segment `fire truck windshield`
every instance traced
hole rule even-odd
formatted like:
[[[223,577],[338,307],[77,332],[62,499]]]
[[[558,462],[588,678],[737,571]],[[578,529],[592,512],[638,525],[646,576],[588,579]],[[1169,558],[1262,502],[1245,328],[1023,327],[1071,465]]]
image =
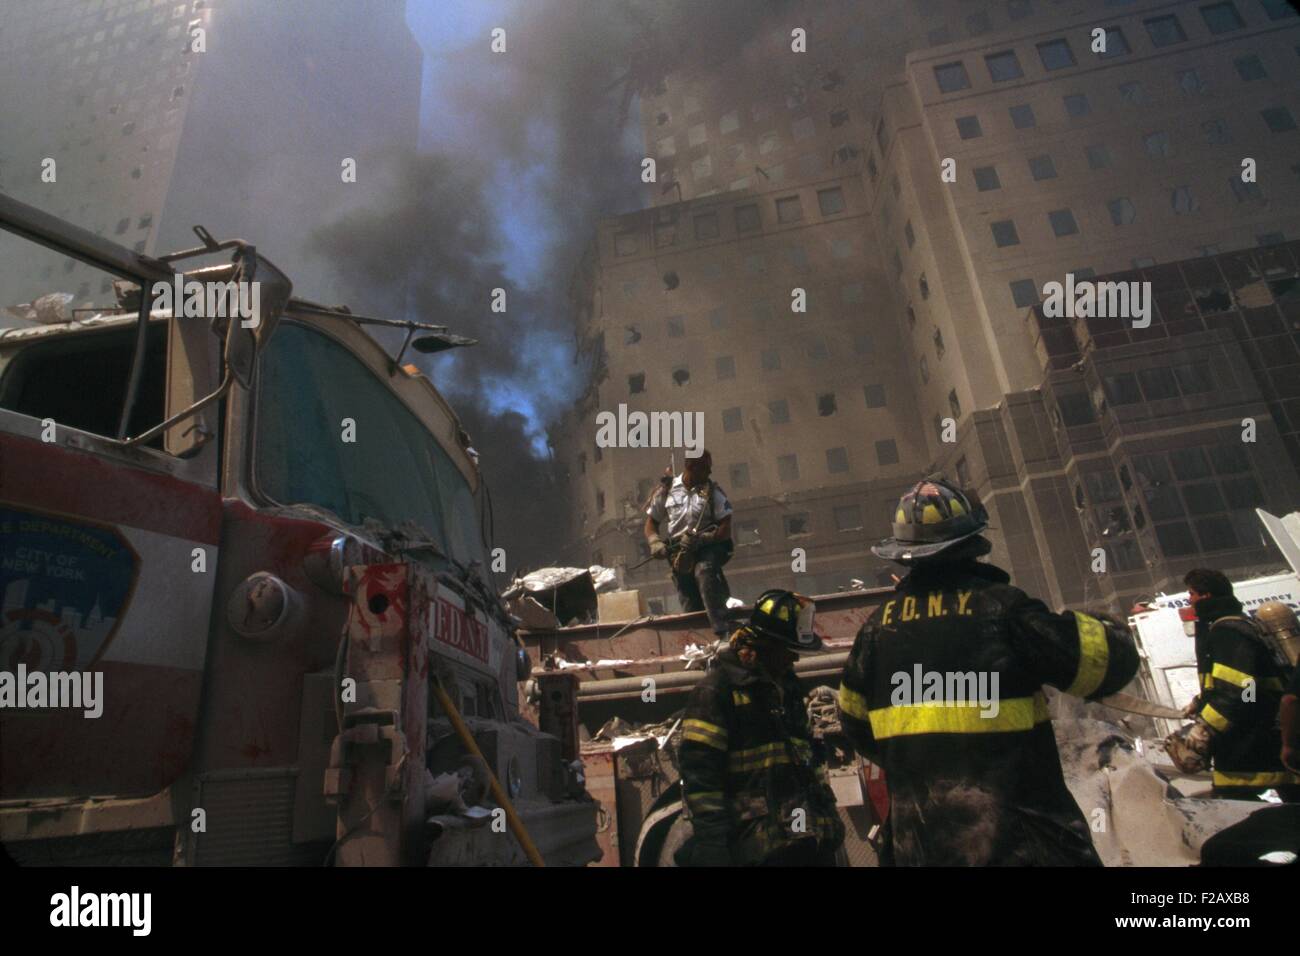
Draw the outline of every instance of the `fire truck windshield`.
[[[463,476],[427,429],[382,380],[341,344],[303,325],[285,321],[269,341],[262,357],[258,381],[254,478],[259,492],[282,505],[307,504],[328,509],[346,522],[359,526],[371,518],[393,528],[409,521],[423,530],[444,552],[459,562],[485,561],[476,502]]]

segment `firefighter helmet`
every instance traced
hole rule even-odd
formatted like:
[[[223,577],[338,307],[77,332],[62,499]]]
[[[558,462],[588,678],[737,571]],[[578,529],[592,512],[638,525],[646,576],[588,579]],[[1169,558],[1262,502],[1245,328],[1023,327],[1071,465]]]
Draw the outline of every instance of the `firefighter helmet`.
[[[748,624],[748,629],[756,636],[776,641],[787,649],[797,653],[821,650],[822,643],[814,628],[815,603],[808,597],[784,590],[772,589],[762,593],[755,602]]]
[[[925,478],[903,495],[897,506],[893,523],[893,536],[872,547],[873,553],[882,558],[903,563],[935,556],[980,533],[988,526],[987,512],[977,498],[949,482],[940,474]]]

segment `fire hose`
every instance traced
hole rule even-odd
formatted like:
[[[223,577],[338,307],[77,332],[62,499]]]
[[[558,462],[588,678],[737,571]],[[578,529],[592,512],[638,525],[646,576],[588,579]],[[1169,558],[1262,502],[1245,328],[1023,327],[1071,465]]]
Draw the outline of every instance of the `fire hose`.
[[[474,738],[449,696],[435,676],[430,683],[440,706],[449,719],[459,739],[468,752],[481,763],[487,773],[490,790],[494,799],[505,812],[509,827],[532,864],[537,867],[544,867],[545,863],[504,789],[484,757]]]

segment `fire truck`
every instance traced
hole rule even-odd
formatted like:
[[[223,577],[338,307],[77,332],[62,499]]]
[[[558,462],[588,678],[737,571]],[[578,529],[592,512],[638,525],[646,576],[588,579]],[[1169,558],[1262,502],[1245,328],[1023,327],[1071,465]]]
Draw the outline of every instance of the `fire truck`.
[[[404,355],[473,343],[435,325],[360,316],[294,296],[288,277],[245,240],[218,241],[198,227],[199,247],[156,257],[139,254],[2,195],[0,229],[115,278],[112,304],[0,331],[0,840],[6,855],[23,864],[304,865],[586,864],[597,859],[595,806],[557,740],[520,717],[518,682],[531,666],[487,571],[481,479],[470,440],[446,400]],[[198,302],[234,303],[251,286],[254,311],[192,309],[166,289],[199,289]],[[406,338],[394,358],[363,325],[402,327]]]

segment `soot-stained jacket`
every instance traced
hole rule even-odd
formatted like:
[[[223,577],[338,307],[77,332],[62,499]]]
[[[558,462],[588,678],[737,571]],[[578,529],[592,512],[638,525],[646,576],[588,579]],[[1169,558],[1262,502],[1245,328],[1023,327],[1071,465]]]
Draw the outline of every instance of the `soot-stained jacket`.
[[[756,668],[746,667],[732,649],[726,647],[693,693],[684,715],[680,756],[685,802],[692,819],[694,840],[727,845],[734,865],[754,865],[799,840],[815,836],[821,850],[833,850],[843,842],[844,832],[826,776],[823,755],[814,753],[803,692],[792,670],[777,683]]]
[[[860,752],[884,768],[889,790],[894,862],[899,865],[1100,865],[1087,822],[1065,784],[1043,690],[1045,684],[1089,700],[1118,691],[1135,675],[1139,659],[1131,636],[1125,629],[1077,612],[1057,614],[1009,583],[1009,575],[993,565],[967,562],[918,567],[899,583],[893,596],[867,619],[857,637],[841,681],[840,700],[844,729]]]

